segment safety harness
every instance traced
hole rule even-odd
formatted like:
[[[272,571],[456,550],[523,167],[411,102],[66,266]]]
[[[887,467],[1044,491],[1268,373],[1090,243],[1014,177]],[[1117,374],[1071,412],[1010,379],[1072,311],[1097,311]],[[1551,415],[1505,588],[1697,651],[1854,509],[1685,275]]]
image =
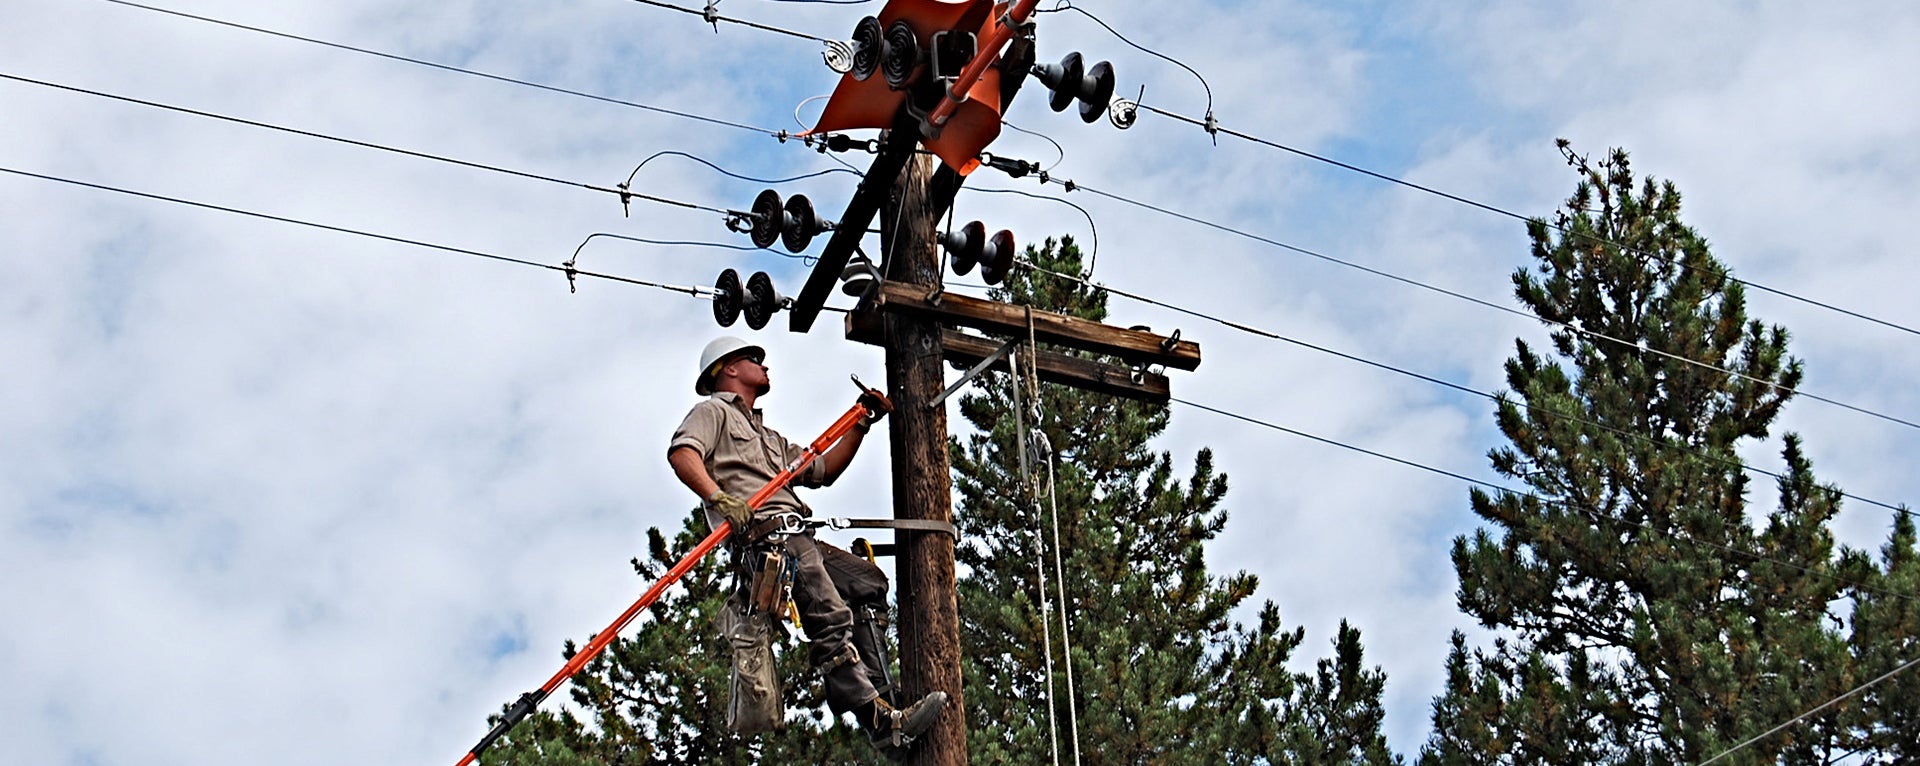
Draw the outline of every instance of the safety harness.
[[[798,611],[792,607],[794,560],[784,547],[788,538],[821,529],[888,529],[944,534],[957,539],[957,528],[950,522],[934,520],[896,519],[811,518],[789,511],[767,515],[731,538],[727,544],[735,567],[735,594],[746,605],[748,618],[758,615],[778,623],[783,612],[792,616],[792,623],[798,628]],[[896,703],[885,637],[888,624],[886,607],[879,603],[848,604],[856,622],[855,640],[812,668],[822,679],[844,666],[861,664],[863,654],[873,657],[881,678],[875,689],[891,704]],[[855,552],[871,561],[878,547],[861,538],[854,542]],[[892,747],[906,747],[905,734],[895,729],[887,738]],[[800,630],[789,632],[800,641],[808,640]]]

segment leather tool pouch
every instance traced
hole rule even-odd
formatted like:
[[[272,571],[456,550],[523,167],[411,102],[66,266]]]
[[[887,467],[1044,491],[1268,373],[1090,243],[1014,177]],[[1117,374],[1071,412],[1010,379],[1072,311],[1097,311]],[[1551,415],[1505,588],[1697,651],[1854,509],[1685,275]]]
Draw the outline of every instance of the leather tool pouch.
[[[784,724],[784,707],[772,649],[773,627],[771,614],[764,611],[750,611],[738,596],[728,599],[716,621],[731,648],[732,666],[727,713],[727,725],[730,731],[741,734],[753,734],[778,729]]]

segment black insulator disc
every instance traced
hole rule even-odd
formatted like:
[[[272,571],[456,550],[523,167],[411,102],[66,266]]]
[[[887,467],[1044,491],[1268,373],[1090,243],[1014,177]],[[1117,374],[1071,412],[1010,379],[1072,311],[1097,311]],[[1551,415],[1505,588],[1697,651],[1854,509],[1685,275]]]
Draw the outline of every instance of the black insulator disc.
[[[1095,64],[1086,74],[1084,91],[1081,97],[1080,115],[1085,123],[1092,123],[1105,113],[1112,98],[1115,87],[1115,77],[1113,68],[1109,62],[1102,61]]]
[[[738,273],[729,268],[721,272],[715,283],[716,294],[713,300],[713,313],[718,324],[723,327],[730,327],[740,315],[743,305],[743,292]]]
[[[1052,90],[1049,105],[1052,110],[1058,112],[1062,111],[1075,100],[1081,88],[1083,81],[1084,66],[1081,54],[1076,51],[1066,55],[1057,66],[1045,68],[1051,76],[1043,78],[1043,82]]]
[[[986,241],[984,225],[978,220],[965,224],[958,234],[950,234],[947,247],[952,263],[952,269],[956,275],[967,275],[980,260],[982,249]]]
[[[781,242],[790,253],[800,253],[806,249],[816,234],[823,230],[809,199],[804,195],[796,195],[786,201],[784,208],[786,224],[781,233]]]
[[[780,237],[784,225],[782,199],[776,191],[767,188],[756,197],[751,210],[754,217],[750,234],[752,242],[759,248],[770,248]]]
[[[989,284],[999,284],[1011,270],[1015,253],[1015,242],[1011,231],[1003,229],[995,233],[984,249],[982,255],[982,280]]]
[[[886,30],[884,49],[881,66],[882,73],[890,87],[896,90],[905,88],[912,80],[923,59],[918,38],[911,25],[904,20],[896,20]]]
[[[754,330],[762,329],[770,322],[772,315],[780,309],[780,300],[768,274],[764,272],[756,272],[749,279],[746,286],[746,298],[743,306],[746,324]]]
[[[879,65],[882,55],[884,33],[878,19],[872,16],[868,16],[861,19],[856,26],[852,38],[854,52],[850,74],[856,80],[863,81],[872,75]]]

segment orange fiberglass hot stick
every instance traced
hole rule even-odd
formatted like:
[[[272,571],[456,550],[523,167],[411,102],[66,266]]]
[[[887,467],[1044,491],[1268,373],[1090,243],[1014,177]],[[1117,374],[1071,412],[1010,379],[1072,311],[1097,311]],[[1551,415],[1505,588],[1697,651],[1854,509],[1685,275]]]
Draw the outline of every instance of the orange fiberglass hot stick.
[[[608,646],[640,612],[653,604],[661,595],[731,534],[731,523],[723,521],[705,538],[607,627],[595,635],[591,642],[537,690],[524,693],[489,732],[457,762],[457,766],[468,766],[477,762],[479,754],[535,710],[540,703]],[[790,464],[747,501],[755,510],[872,413],[884,414],[891,411],[891,404],[879,391],[867,388],[855,378],[855,385],[863,389],[859,401],[840,417]]]

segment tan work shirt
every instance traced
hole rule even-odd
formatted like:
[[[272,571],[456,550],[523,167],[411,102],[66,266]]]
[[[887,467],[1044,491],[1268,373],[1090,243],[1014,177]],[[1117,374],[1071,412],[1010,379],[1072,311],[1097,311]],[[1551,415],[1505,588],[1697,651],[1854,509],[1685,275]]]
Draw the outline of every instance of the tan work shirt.
[[[723,490],[744,500],[755,494],[804,452],[804,445],[792,444],[777,432],[763,424],[761,409],[746,409],[736,392],[724,391],[715,393],[694,406],[674,434],[668,450],[669,454],[681,447],[692,447],[701,457],[708,473]],[[821,487],[826,483],[826,464],[817,460],[796,476],[790,486],[775,493],[759,508],[756,515],[790,510],[810,517],[811,511],[791,490],[791,486]],[[710,528],[716,527],[721,520],[710,508],[706,513]]]

